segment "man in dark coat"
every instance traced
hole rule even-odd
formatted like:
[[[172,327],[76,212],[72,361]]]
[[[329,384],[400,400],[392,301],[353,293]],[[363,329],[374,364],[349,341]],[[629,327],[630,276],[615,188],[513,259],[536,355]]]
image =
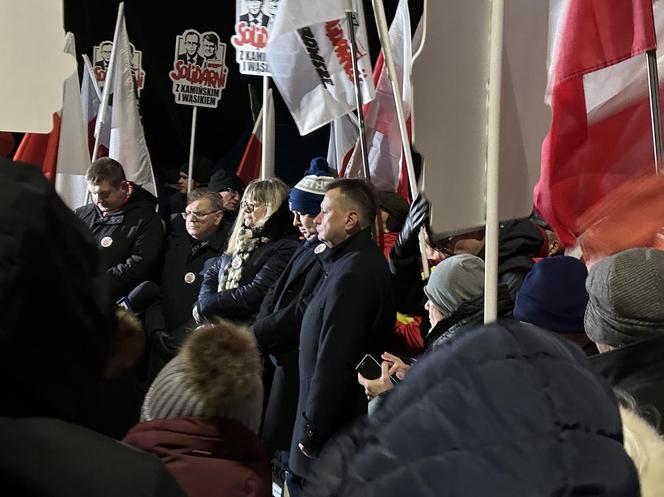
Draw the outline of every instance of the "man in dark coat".
[[[443,346],[419,361],[375,413],[329,443],[312,473],[308,495],[319,497],[370,496],[393,497],[474,496],[489,495],[498,497],[584,495],[611,497],[639,496],[639,476],[624,448],[620,414],[611,388],[601,377],[593,373],[582,351],[559,336],[531,325],[505,320],[456,335]]]
[[[291,446],[289,465],[295,475],[306,478],[312,460],[330,437],[366,411],[366,401],[361,388],[357,385],[355,367],[366,353],[381,354],[394,329],[395,311],[388,267],[383,255],[371,237],[371,227],[377,214],[377,204],[374,191],[366,181],[357,179],[344,179],[330,183],[321,206],[321,212],[315,219],[319,238],[324,242],[314,250],[323,268],[323,281],[305,311],[301,328],[299,361],[300,387],[296,420]]]
[[[203,188],[192,191],[188,196],[188,203],[184,213],[184,234],[171,233],[165,255],[161,279],[161,289],[159,301],[149,308],[146,318],[146,331],[152,344],[148,375],[151,380],[165,363],[173,357],[189,329],[196,325],[192,317],[192,308],[198,297],[204,274],[221,254],[226,246],[229,233],[223,226],[222,198],[216,193]]]
[[[269,452],[289,450],[296,413],[299,383],[298,366],[298,350],[300,330],[303,314],[323,274],[321,266],[314,254],[314,249],[319,243],[314,219],[319,213],[326,187],[334,180],[325,159],[319,157],[312,160],[304,178],[295,185],[289,194],[289,207],[294,216],[293,223],[299,230],[304,240],[275,284],[265,297],[253,329],[263,356],[271,361],[275,368],[270,388],[265,390],[269,394],[262,432],[262,441]]]
[[[661,421],[664,414],[664,304],[664,252],[656,249],[634,248],[605,258],[591,267],[586,283],[589,298],[585,313],[584,325],[587,336],[594,342],[601,353],[591,358],[591,362],[595,369],[608,379],[615,389],[633,398],[641,415],[647,418],[664,435],[664,427]]]
[[[101,158],[91,165],[86,174],[86,179],[93,202],[77,209],[75,213],[88,227],[93,235],[102,254],[111,281],[111,298],[115,300],[126,295],[140,283],[146,280],[154,279],[159,259],[164,230],[160,219],[155,210],[157,201],[155,197],[139,186],[126,180],[123,168],[117,161],[109,158]]]

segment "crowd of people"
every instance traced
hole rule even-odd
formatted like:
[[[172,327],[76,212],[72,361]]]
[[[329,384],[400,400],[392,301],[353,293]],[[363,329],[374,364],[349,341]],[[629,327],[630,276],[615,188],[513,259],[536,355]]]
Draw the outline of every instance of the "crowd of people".
[[[93,202],[70,213],[36,168],[0,161],[2,199],[0,296],[5,308],[0,326],[3,401],[0,416],[0,479],[10,495],[150,495],[231,496],[472,495],[561,495],[648,496],[662,493],[664,475],[664,251],[639,247],[613,254],[591,264],[563,254],[553,232],[537,217],[507,221],[500,225],[497,308],[499,320],[484,326],[484,234],[481,228],[440,238],[429,231],[429,201],[421,194],[410,204],[393,192],[377,192],[363,179],[338,179],[323,158],[314,158],[301,180],[291,188],[276,177],[244,184],[224,169],[197,176],[195,190],[175,193],[163,218],[152,195],[126,178],[121,163],[104,157],[94,162],[85,175]],[[419,234],[425,235],[430,276],[423,280]],[[378,363],[375,375],[357,367],[368,354]]]

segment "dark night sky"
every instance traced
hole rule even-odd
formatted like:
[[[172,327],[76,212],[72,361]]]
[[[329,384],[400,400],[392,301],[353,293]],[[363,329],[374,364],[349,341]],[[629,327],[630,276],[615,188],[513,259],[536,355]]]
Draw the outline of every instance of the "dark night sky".
[[[235,50],[229,42],[235,21],[235,1],[231,1],[173,4],[134,0],[125,0],[125,15],[129,39],[143,54],[143,68],[147,75],[140,103],[146,136],[155,171],[159,175],[184,163],[188,160],[192,107],[175,104],[170,80],[168,74],[172,67],[175,38],[187,28],[194,28],[200,32],[216,31],[227,46],[226,64],[229,69],[227,84],[217,109],[199,108],[196,142],[196,153],[218,161],[236,145],[242,151],[253,123],[249,103],[248,85],[252,84],[260,99],[262,91],[262,78],[240,75],[235,59]],[[317,155],[326,155],[329,131],[328,126],[306,136],[300,136],[290,115],[279,95],[275,91],[276,125],[276,173],[290,185],[300,179],[311,158]],[[118,2],[111,0],[64,0],[66,29],[75,35],[78,54],[86,53],[92,58],[93,46],[106,39],[112,39],[117,13]],[[374,60],[379,51],[375,25],[370,1],[364,0],[368,27],[371,55]],[[410,0],[413,29],[421,13],[421,0]],[[398,0],[384,0],[389,23],[394,13]],[[159,5],[165,9],[156,15],[154,5]]]

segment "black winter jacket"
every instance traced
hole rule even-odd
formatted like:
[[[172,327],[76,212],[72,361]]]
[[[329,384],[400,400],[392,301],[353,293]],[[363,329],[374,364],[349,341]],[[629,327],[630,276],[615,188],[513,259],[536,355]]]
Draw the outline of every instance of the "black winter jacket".
[[[252,322],[259,310],[262,302],[269,289],[281,275],[298,246],[297,233],[292,224],[292,217],[288,208],[288,203],[286,200],[262,227],[261,236],[268,238],[269,242],[255,249],[249,257],[242,272],[239,287],[218,292],[219,279],[227,265],[231,264],[232,256],[225,252],[206,272],[199,294],[198,304],[201,314],[208,319],[216,316],[228,319]]]
[[[605,380],[593,373],[582,351],[556,335],[527,324],[504,320],[456,336],[413,366],[404,381],[400,382],[377,412],[328,444],[305,489],[305,495],[320,497],[337,496],[391,497],[476,496],[561,496],[588,495],[610,497],[639,496],[639,483],[635,467],[623,448],[621,420],[613,393]]]
[[[592,356],[589,360],[594,369],[608,380],[612,387],[630,395],[637,403],[639,414],[647,419],[657,429],[660,434],[664,435],[664,335],[640,341],[636,343],[607,352]]]
[[[127,203],[119,210],[104,216],[98,208],[92,203],[75,210],[75,214],[88,226],[101,252],[111,280],[111,297],[116,300],[127,294],[143,281],[156,279],[160,261],[161,248],[164,232],[162,222],[155,210],[157,199],[151,194],[139,186],[132,183],[133,191]]]

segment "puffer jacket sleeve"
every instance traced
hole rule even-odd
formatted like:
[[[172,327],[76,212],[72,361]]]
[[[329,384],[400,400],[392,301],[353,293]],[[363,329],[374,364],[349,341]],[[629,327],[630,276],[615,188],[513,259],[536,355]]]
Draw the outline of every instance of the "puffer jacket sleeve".
[[[228,255],[224,254],[215,260],[205,274],[199,291],[198,304],[199,311],[205,316],[207,317],[207,311],[213,304],[214,298],[217,293],[219,279],[219,275],[223,270],[223,268],[228,261]]]
[[[252,280],[233,289],[217,292],[206,286],[206,281],[209,273],[213,270],[214,266],[206,274],[199,296],[200,309],[205,317],[217,316],[225,318],[246,320],[252,318],[258,311],[263,300],[270,288],[282,274],[298,245],[295,240],[284,239],[271,243],[271,254]],[[218,282],[218,272],[214,282]]]

